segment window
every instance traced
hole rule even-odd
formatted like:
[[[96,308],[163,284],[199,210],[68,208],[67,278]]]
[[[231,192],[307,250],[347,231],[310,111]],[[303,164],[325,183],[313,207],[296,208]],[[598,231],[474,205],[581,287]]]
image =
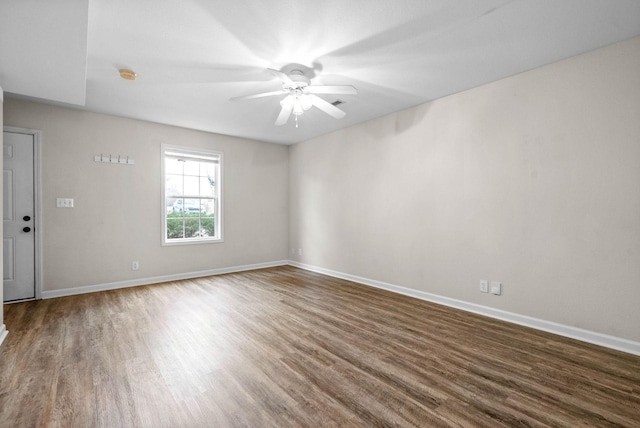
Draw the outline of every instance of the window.
[[[199,149],[190,149],[181,147],[162,145],[163,203],[163,245],[214,242],[222,242],[221,176],[222,160],[222,153]]]

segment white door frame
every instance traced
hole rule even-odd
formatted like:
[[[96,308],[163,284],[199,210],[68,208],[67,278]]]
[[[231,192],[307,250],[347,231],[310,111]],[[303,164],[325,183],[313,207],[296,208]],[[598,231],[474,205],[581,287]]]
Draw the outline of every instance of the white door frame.
[[[41,131],[38,130],[4,126],[3,131],[13,133],[30,135],[33,136],[34,146],[34,175],[33,179],[34,187],[34,213],[35,219],[34,223],[35,257],[34,264],[35,292],[35,299],[39,301],[42,297],[42,218],[41,181]]]

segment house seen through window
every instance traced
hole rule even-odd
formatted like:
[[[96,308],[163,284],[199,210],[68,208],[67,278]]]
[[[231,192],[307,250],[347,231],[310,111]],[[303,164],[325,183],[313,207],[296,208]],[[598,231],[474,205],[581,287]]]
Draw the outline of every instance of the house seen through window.
[[[175,244],[196,243],[218,241],[222,240],[221,205],[221,180],[222,156],[220,152],[171,146],[163,146],[163,197],[164,203],[163,244]]]

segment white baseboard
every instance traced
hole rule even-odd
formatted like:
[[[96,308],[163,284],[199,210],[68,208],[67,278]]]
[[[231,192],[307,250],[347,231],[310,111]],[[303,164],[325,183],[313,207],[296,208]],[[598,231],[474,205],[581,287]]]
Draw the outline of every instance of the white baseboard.
[[[107,283],[85,286],[55,290],[45,291],[42,292],[42,298],[47,299],[75,295],[103,291],[111,290],[157,283],[210,276],[273,267],[287,265],[288,261],[283,260],[279,261],[223,268],[161,276],[142,278],[131,280]]]
[[[0,327],[0,345],[1,345],[8,334],[8,330],[6,330],[6,328],[5,324],[1,324]]]
[[[446,297],[421,291],[330,270],[293,261],[289,261],[289,265],[310,271],[370,286],[405,295],[497,319],[521,325],[567,337],[640,356],[640,342],[633,341],[608,335],[548,321],[480,305]]]

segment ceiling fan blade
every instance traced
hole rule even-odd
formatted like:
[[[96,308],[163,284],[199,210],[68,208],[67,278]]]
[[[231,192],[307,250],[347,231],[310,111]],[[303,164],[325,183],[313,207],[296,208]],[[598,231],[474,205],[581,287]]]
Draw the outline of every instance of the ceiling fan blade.
[[[286,74],[281,71],[274,69],[268,68],[269,71],[280,79],[283,83],[293,85],[294,83],[292,79]]]
[[[350,85],[338,86],[319,85],[317,86],[306,86],[306,92],[310,94],[335,94],[356,95],[358,92],[356,88]]]
[[[285,93],[285,91],[281,90],[277,90],[279,91],[275,91],[244,96],[234,97],[230,99],[231,101],[244,100],[252,99],[271,96],[277,95],[281,95]]]
[[[309,96],[311,99],[312,104],[318,108],[336,119],[340,119],[345,117],[346,113],[325,100],[315,95],[310,94]]]
[[[277,120],[275,121],[275,125],[280,126],[286,124],[290,116],[293,109],[293,101],[292,103],[288,96],[282,103],[282,108],[280,113],[278,116]]]

